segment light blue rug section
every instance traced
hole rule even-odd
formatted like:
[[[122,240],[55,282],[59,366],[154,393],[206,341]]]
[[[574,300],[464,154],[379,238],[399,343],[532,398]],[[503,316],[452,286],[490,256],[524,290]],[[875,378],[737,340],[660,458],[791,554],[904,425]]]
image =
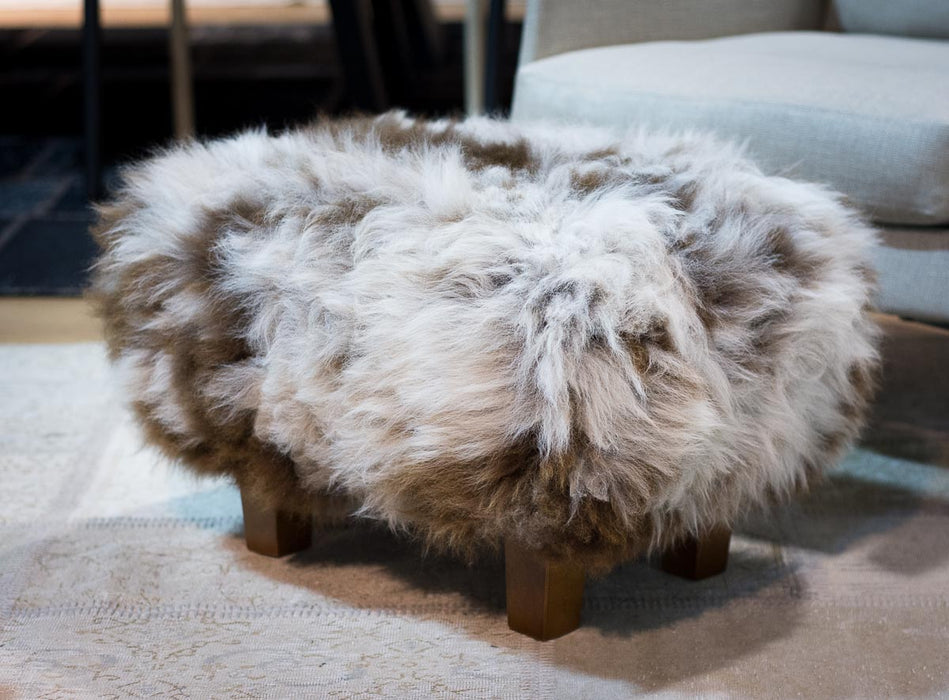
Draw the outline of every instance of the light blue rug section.
[[[930,499],[944,500],[949,504],[949,468],[944,466],[920,463],[905,459],[887,456],[864,448],[858,448],[851,451],[840,465],[828,471],[828,475],[831,479],[844,477],[882,486],[889,487]]]

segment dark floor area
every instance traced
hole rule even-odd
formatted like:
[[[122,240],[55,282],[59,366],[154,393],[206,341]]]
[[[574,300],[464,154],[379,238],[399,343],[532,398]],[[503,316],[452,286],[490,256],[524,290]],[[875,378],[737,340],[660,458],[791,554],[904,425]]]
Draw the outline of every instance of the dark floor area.
[[[79,295],[97,248],[86,231],[91,217],[81,173],[82,157],[79,139],[74,137],[8,137],[0,137],[0,272],[0,294]]]
[[[4,30],[0,32],[0,93],[6,108],[0,111],[0,295],[79,295],[85,284],[97,249],[88,234],[91,212],[83,181],[81,59],[78,30]],[[352,100],[338,63],[332,26],[198,27],[191,34],[196,120],[199,136],[211,137],[262,124],[275,131],[324,115],[331,116],[352,111]],[[106,190],[116,166],[144,155],[170,140],[172,132],[166,32],[156,29],[108,29],[103,36],[103,158],[106,164]],[[441,25],[442,55],[436,64],[425,66],[399,82],[390,105],[429,115],[460,114],[463,106],[462,29],[458,22]],[[510,102],[520,26],[507,25],[500,48],[499,102],[504,109]]]

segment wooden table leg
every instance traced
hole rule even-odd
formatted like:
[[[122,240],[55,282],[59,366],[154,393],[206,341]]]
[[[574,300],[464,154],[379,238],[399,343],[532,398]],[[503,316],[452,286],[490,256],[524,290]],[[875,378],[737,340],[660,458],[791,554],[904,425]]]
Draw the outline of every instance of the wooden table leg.
[[[731,535],[731,529],[725,526],[717,526],[701,536],[690,538],[662,556],[662,569],[671,574],[694,580],[701,580],[721,573],[726,569]]]
[[[278,557],[308,548],[312,539],[312,523],[310,518],[277,510],[268,509],[260,506],[241,492],[243,510],[245,539],[249,551],[268,556]]]
[[[569,633],[579,626],[582,606],[585,574],[582,568],[548,561],[535,552],[523,548],[508,540],[505,544],[507,613],[509,628],[542,641],[546,641]]]
[[[171,0],[171,26],[169,38],[172,104],[175,138],[186,139],[195,136],[195,125],[193,101],[194,97],[194,85],[192,75],[190,50],[185,5],[185,0]]]

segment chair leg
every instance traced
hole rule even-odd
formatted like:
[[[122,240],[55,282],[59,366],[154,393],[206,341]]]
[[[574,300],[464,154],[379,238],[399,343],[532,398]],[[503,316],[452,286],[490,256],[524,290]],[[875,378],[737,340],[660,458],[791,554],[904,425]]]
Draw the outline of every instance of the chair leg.
[[[699,537],[691,537],[663,555],[661,567],[664,571],[677,576],[694,580],[701,580],[721,573],[726,569],[731,535],[731,529],[725,526],[717,526]]]
[[[101,163],[101,86],[102,81],[101,68],[101,24],[99,0],[84,0],[84,20],[82,30],[83,58],[84,145],[87,197],[93,201],[98,200],[103,194]]]
[[[186,139],[195,135],[195,125],[193,101],[194,94],[187,20],[185,8],[185,0],[171,0],[171,26],[169,38],[171,83],[174,132],[177,139]]]
[[[543,642],[566,634],[579,627],[582,605],[585,574],[583,569],[566,564],[553,563],[534,552],[523,548],[508,540],[505,544],[507,613],[509,628]]]
[[[272,557],[279,557],[308,548],[312,538],[312,526],[311,519],[282,511],[269,509],[260,506],[242,492],[241,494],[244,522],[244,530],[246,543],[249,550],[256,553]]]

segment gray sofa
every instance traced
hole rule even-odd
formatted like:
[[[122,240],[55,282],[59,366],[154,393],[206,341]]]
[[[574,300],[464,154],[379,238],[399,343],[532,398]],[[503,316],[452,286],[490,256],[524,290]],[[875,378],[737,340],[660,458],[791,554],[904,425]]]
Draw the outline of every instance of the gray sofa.
[[[746,143],[749,154],[768,172],[827,184],[843,193],[882,228],[884,245],[878,254],[881,311],[939,323],[949,322],[949,0],[590,0],[528,0],[512,114],[512,119],[571,121],[623,127],[636,124],[671,129],[699,128]]]

